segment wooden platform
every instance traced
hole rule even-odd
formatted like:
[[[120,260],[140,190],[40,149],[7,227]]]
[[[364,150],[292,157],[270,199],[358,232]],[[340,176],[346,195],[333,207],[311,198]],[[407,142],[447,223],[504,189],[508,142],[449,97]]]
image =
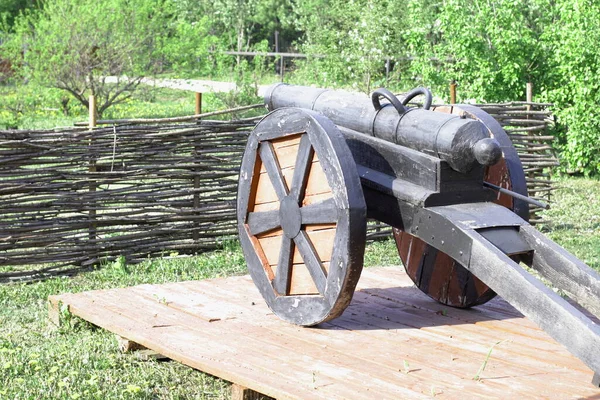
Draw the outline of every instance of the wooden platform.
[[[457,310],[439,305],[416,289],[400,267],[365,269],[351,305],[342,317],[316,328],[302,328],[282,322],[270,312],[248,276],[96,291],[50,297],[51,311],[61,302],[67,304],[72,314],[189,366],[278,399],[355,399],[446,398],[577,398],[600,399],[600,389],[591,386],[592,371],[505,302],[498,299],[474,310]],[[494,343],[493,350],[479,381],[474,379]]]

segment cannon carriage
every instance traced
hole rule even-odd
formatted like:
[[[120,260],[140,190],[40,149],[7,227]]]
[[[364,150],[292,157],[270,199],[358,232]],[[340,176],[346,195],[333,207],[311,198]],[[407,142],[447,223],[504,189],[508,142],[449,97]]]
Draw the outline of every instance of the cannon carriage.
[[[295,324],[309,326],[339,317],[350,302],[362,269],[368,216],[391,225],[406,272],[421,291],[445,305],[464,308],[483,304],[499,294],[582,360],[595,372],[594,383],[600,385],[600,327],[587,314],[560,297],[520,265],[526,264],[566,293],[593,315],[600,316],[600,278],[597,273],[527,224],[529,207],[524,172],[514,147],[500,125],[484,111],[469,105],[431,107],[431,93],[419,87],[401,100],[385,89],[377,89],[370,98],[353,93],[280,84],[270,88],[264,102],[271,112],[259,122],[249,137],[240,172],[237,206],[239,235],[251,277],[270,308],[278,317]],[[406,106],[417,95],[425,96],[423,107]]]

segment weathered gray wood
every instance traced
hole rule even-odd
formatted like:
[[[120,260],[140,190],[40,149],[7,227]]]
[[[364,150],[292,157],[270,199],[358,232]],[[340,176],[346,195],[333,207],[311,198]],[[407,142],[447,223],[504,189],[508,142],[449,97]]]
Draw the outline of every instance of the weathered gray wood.
[[[534,228],[525,224],[521,229],[522,236],[535,250],[531,266],[556,287],[566,291],[576,301],[600,319],[600,274],[568,252],[550,240]]]
[[[499,250],[481,242],[476,233],[470,233],[473,240],[471,261],[468,268],[472,272],[518,310],[533,321],[551,336],[584,362],[595,372],[600,372],[600,326],[596,325],[582,313],[524,270],[517,264]]]
[[[330,198],[321,202],[308,205],[301,208],[302,224],[320,224],[335,223],[338,219],[337,210],[334,199]]]
[[[251,235],[258,235],[265,232],[275,229],[281,226],[279,210],[271,210],[273,211],[253,212],[249,212],[247,223],[249,227]]]
[[[441,249],[464,266],[488,286],[535,323],[584,362],[595,372],[600,372],[600,327],[576,308],[563,299],[526,271],[518,264],[478,233],[478,229],[496,226],[503,226],[508,219],[518,219],[518,217],[505,208],[494,204],[465,205],[459,206],[436,207],[421,210],[410,228],[410,232],[436,248]],[[566,251],[544,237],[531,234],[529,225],[522,220],[518,226],[522,231],[522,238],[526,240],[535,253],[539,251],[547,258],[551,254],[558,270],[565,269],[578,270],[581,277],[587,273],[587,268],[578,269],[579,264],[574,264]],[[425,221],[430,221],[437,229],[423,229],[427,224],[415,225]],[[478,214],[487,216],[481,219],[472,218]],[[478,208],[475,214],[470,209]],[[565,263],[572,264],[566,269]]]
[[[289,295],[290,279],[290,275],[292,266],[293,252],[293,243],[292,239],[283,234],[281,237],[282,242],[280,252],[277,270],[273,284],[273,288],[281,295]]]
[[[309,167],[313,157],[314,151],[308,135],[304,134],[301,138],[294,170],[294,174],[292,180],[292,186],[290,190],[290,196],[297,202],[302,200],[300,197],[305,190],[310,169]]]

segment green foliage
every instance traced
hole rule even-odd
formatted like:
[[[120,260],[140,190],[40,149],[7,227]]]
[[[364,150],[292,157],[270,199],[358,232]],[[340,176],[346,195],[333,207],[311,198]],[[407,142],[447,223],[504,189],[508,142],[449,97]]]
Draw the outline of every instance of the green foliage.
[[[280,51],[305,51],[311,58],[296,62],[294,75],[286,71],[287,81],[331,87],[349,87],[368,93],[377,86],[386,86],[394,90],[405,90],[420,85],[432,88],[437,97],[448,100],[448,84],[452,79],[458,82],[459,101],[486,102],[524,100],[526,82],[533,82],[537,100],[552,102],[558,119],[558,146],[567,171],[600,174],[600,123],[593,110],[600,100],[600,57],[595,49],[600,41],[600,4],[587,0],[451,0],[440,2],[421,0],[392,1],[388,0],[159,0],[108,0],[100,2],[89,0],[43,0],[39,3],[26,0],[6,0],[0,7],[0,34],[0,72],[3,59],[9,57],[22,78],[68,91],[85,107],[89,93],[100,94],[100,114],[113,105],[126,100],[143,76],[165,71],[180,76],[201,76],[237,81],[240,90],[221,96],[222,104],[229,106],[248,102],[255,98],[257,82],[265,80],[274,58],[225,55],[225,51],[273,51],[275,30],[279,32]],[[18,123],[19,115],[5,111],[3,117],[10,126]],[[108,75],[129,76],[109,84],[102,78]],[[390,60],[390,73],[386,80],[386,59]],[[24,13],[12,22],[21,9]]]
[[[299,26],[305,31],[305,40],[303,50],[314,57],[303,63],[300,72],[305,78],[318,84],[333,87],[350,83],[353,88],[369,93],[374,88],[385,84],[385,61],[388,56],[393,60],[404,57],[400,33],[405,24],[401,4],[397,2],[385,2],[369,0],[333,0],[326,2],[318,0],[304,0],[298,2],[295,10],[299,16]]]
[[[536,82],[536,86],[542,86],[548,69],[547,46],[541,39],[552,20],[552,14],[547,12],[549,0],[538,0],[523,2],[509,0],[485,1],[448,0],[438,5],[429,5],[421,1],[411,2],[410,14],[416,14],[416,21],[406,33],[411,52],[417,56],[411,67],[415,77],[427,86],[433,86],[445,92],[448,82],[454,80],[459,81],[461,98],[472,98],[478,101],[509,101],[523,98],[525,83],[529,81]]]
[[[156,73],[167,67],[175,70],[188,69],[193,65],[201,69],[209,65],[209,47],[215,43],[215,37],[209,34],[210,25],[206,17],[191,22],[177,16],[175,3],[170,0],[111,0],[100,2],[88,0],[47,0],[40,3],[40,7],[23,14],[15,20],[14,32],[0,50],[3,55],[10,58],[22,78],[38,84],[57,88],[66,91],[84,106],[88,107],[88,95],[95,95],[97,100],[97,110],[100,117],[109,107],[127,100],[138,87],[142,77]]]
[[[309,81],[328,87],[351,86],[368,93],[375,86],[384,85],[402,90],[419,85],[432,88],[435,94],[448,100],[448,83],[455,79],[459,85],[459,101],[491,102],[525,100],[525,83],[533,82],[538,100],[552,102],[559,122],[558,147],[567,170],[589,174],[600,174],[600,120],[593,111],[600,100],[600,84],[596,78],[600,72],[600,57],[596,49],[600,39],[600,4],[586,0],[537,0],[527,1],[499,0],[452,0],[441,2],[410,0],[401,3],[395,2],[363,0],[301,0],[296,3],[294,11],[298,16],[298,25],[304,32],[303,49],[314,57],[301,64],[296,81]],[[385,56],[392,56],[393,70],[388,82],[383,81]]]
[[[0,129],[50,129],[62,126],[72,126],[74,122],[86,121],[88,117],[88,112],[82,105],[71,99],[62,90],[43,87],[33,84],[17,86],[0,86]],[[157,118],[190,115],[194,113],[194,96],[193,92],[147,86],[141,86],[132,96],[108,109],[103,116],[108,119],[147,118]],[[213,93],[206,93],[203,97],[203,110],[208,112],[222,109],[226,107],[225,103]]]
[[[241,59],[239,64],[234,66],[230,79],[236,83],[236,89],[226,93],[215,93],[215,95],[222,103],[225,108],[232,108],[247,105],[260,103],[264,100],[258,96],[259,85],[268,75],[273,66],[266,57],[259,55],[253,57],[249,60],[245,58]],[[268,41],[263,41],[252,47],[254,52],[264,53],[268,51]],[[231,118],[239,117],[238,115],[232,114]]]
[[[72,95],[84,106],[88,107],[88,94],[97,96],[98,111],[100,115],[111,105],[128,98],[139,82],[139,77],[157,68],[157,42],[164,30],[165,17],[160,14],[162,7],[150,0],[111,0],[100,2],[88,0],[49,0],[41,3],[40,8],[21,15],[15,22],[13,38],[5,46],[15,65],[21,65],[20,72],[22,76],[35,82],[64,90]],[[105,76],[117,76],[128,75],[131,79],[117,79],[116,83],[107,84]]]
[[[44,120],[50,123],[51,127],[70,124],[70,120],[69,116],[81,114],[85,111],[80,105],[74,102],[63,92],[57,89],[53,89],[41,88],[34,85],[22,85],[20,86],[0,86],[0,129],[14,129],[21,128],[25,126],[32,127],[31,121]]]
[[[600,180],[596,179],[576,178],[571,177],[567,178],[558,178],[555,185],[559,188],[553,194],[551,208],[541,215],[551,222],[537,228],[553,240],[560,244],[592,268],[600,271],[600,212]]]
[[[291,0],[216,0],[212,1],[192,0],[184,0],[185,8],[188,12],[200,13],[209,16],[215,32],[218,32],[224,48],[240,51],[248,51],[256,44],[268,38],[272,38],[275,30],[284,32],[294,29],[290,26]],[[238,58],[238,64],[242,58]]]
[[[524,100],[524,89],[526,82],[533,82],[539,100],[552,102],[556,105],[553,110],[558,118],[559,127],[556,132],[559,138],[558,147],[567,170],[589,174],[600,174],[600,121],[592,111],[600,101],[600,85],[596,78],[600,70],[600,57],[595,49],[600,39],[600,5],[586,0],[571,1],[567,0],[558,1],[538,0],[523,2],[509,0],[483,1],[450,0],[438,5],[428,5],[422,1],[413,2],[410,11],[417,23],[407,33],[407,42],[412,53],[420,55],[411,65],[413,74],[421,83],[434,88],[437,93],[446,93],[448,81],[455,80],[459,83],[460,100],[495,101]]]
[[[4,21],[6,31],[10,31],[14,22],[15,17],[17,17],[19,13],[29,8],[33,8],[36,2],[35,0],[3,0],[0,3],[0,21]],[[0,32],[3,30],[0,24]]]
[[[212,26],[210,19],[206,16],[202,16],[193,21],[188,21],[181,17],[177,18],[172,21],[172,34],[168,36],[162,37],[162,43],[159,51],[163,56],[166,65],[161,67],[170,69],[173,73],[187,73],[193,70],[196,74],[205,75],[210,75],[214,70],[218,60],[218,53],[210,52],[211,48],[214,52],[220,45],[217,37],[210,33]]]
[[[119,353],[114,335],[72,316],[65,307],[60,309],[59,316],[64,324],[59,330],[48,325],[46,302],[49,295],[68,292],[126,286],[144,283],[159,283],[182,280],[202,279],[244,273],[245,263],[238,245],[230,243],[218,251],[195,257],[177,257],[169,259],[152,259],[137,265],[127,265],[123,259],[118,259],[95,271],[71,278],[59,278],[31,284],[0,285],[0,398],[68,398],[72,399],[203,398],[228,399],[227,383],[189,368],[181,364],[138,360],[132,355]]]
[[[600,3],[583,0],[562,0],[557,3],[556,11],[559,23],[549,26],[548,40],[554,44],[552,55],[553,66],[548,71],[549,79],[553,84],[545,87],[544,98],[555,103],[559,123],[563,128],[559,133],[559,149],[567,170],[581,172],[589,175],[600,174],[600,120],[595,109],[600,102],[600,83],[598,79],[600,72],[600,55],[597,51],[597,45],[600,41]]]

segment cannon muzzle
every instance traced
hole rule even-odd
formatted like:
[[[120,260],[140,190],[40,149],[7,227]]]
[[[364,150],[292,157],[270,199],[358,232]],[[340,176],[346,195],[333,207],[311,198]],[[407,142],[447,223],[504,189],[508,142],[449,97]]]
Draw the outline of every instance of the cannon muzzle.
[[[463,118],[457,115],[438,113],[422,108],[405,108],[394,95],[384,89],[375,90],[373,99],[361,94],[341,91],[289,85],[280,83],[273,86],[266,92],[265,103],[270,111],[284,107],[295,107],[313,110],[322,114],[339,126],[410,148],[441,159],[449,164],[455,171],[466,173],[479,164],[487,166],[497,163],[502,156],[500,146],[481,122]],[[386,97],[390,103],[379,104],[379,95]]]

